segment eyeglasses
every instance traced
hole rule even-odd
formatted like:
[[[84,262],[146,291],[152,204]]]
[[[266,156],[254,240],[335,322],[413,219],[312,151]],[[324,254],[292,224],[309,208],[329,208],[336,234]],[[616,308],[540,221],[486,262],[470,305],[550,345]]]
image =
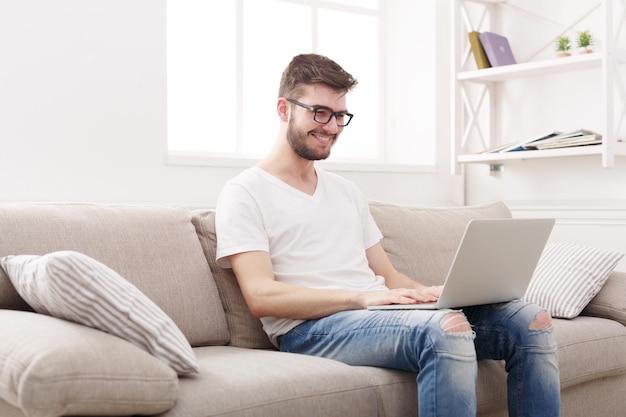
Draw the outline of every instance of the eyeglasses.
[[[346,112],[335,112],[331,109],[327,107],[323,106],[311,106],[292,99],[287,98],[286,100],[294,104],[313,112],[313,120],[321,124],[326,124],[330,122],[333,116],[335,116],[337,125],[341,127],[347,126],[350,122],[353,116],[353,114]]]

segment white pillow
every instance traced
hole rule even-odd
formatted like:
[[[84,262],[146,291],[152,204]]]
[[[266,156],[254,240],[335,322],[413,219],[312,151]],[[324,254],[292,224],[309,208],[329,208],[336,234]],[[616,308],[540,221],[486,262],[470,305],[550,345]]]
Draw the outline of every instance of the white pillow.
[[[524,298],[527,301],[535,303],[547,309],[553,317],[562,318],[575,318],[599,292],[615,267],[624,254],[617,252],[571,243],[549,243],[544,249]]]
[[[33,255],[8,256],[0,259],[0,264],[6,272],[21,297],[37,312],[72,321],[104,331],[122,338],[147,351],[169,365],[180,375],[199,373],[199,367],[192,348],[176,324],[153,302],[137,288],[114,271],[96,260],[78,252],[70,251],[58,251],[43,256]]]

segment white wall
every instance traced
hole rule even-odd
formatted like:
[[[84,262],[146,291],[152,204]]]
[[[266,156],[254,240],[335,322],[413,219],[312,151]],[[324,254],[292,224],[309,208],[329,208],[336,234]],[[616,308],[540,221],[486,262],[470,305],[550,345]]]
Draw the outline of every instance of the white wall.
[[[0,201],[78,201],[178,205],[193,207],[212,206],[224,182],[240,169],[165,165],[166,130],[165,59],[165,0],[2,0],[0,7]],[[558,220],[553,239],[573,240],[626,251],[626,161],[619,159],[614,169],[602,169],[598,159],[592,157],[510,162],[501,176],[490,176],[485,166],[468,166],[465,176],[449,176],[450,88],[449,59],[449,1],[437,1],[439,24],[437,42],[440,53],[438,60],[438,173],[384,173],[340,172],[360,185],[368,198],[413,204],[447,204],[505,200],[518,216],[555,216]],[[545,130],[546,120],[538,113],[536,117],[512,118],[511,128]],[[397,46],[388,52],[388,69],[401,66],[404,47]],[[572,79],[560,94],[578,96],[576,79]],[[531,103],[527,97],[519,96],[515,101]]]
[[[84,201],[114,203],[151,203],[197,207],[214,205],[218,193],[225,181],[238,173],[240,169],[165,165],[166,137],[165,0],[2,0],[0,4],[0,54],[3,63],[0,67],[0,201]],[[340,172],[360,184],[368,198],[406,203],[449,204],[461,200],[462,179],[449,176],[447,168],[448,146],[445,140],[438,154],[444,168],[440,173],[386,173]],[[401,68],[403,47],[389,49],[389,69]],[[448,57],[444,53],[440,65],[447,69]],[[444,72],[438,83],[448,83],[448,75]],[[447,96],[439,105],[447,106]]]
[[[490,176],[488,165],[466,165],[465,170],[465,191],[467,204],[490,199],[504,200],[517,216],[526,217],[544,216],[557,218],[557,225],[551,237],[552,241],[574,241],[626,252],[626,157],[617,157],[614,168],[603,168],[600,155],[575,157],[526,160],[506,162],[503,172]],[[511,82],[499,86],[499,98],[503,104],[496,123],[501,136],[512,140],[538,137],[554,130],[569,131],[584,128],[603,133],[602,74],[599,68]],[[553,40],[560,29],[524,15],[520,15],[510,8],[505,8],[502,17],[505,23],[499,29],[509,40],[519,63],[528,59],[546,39],[550,46],[533,59],[554,59]],[[542,7],[553,9],[546,16],[561,22],[575,21],[593,3],[585,0],[554,0],[550,2],[533,2],[539,13]],[[601,37],[604,26],[600,9],[582,22],[578,30],[588,28],[597,36],[597,49],[604,47]],[[526,0],[510,0],[514,4],[528,7]],[[621,138],[626,137],[626,125],[622,125]],[[626,270],[626,261],[622,260],[620,268]],[[576,31],[569,31],[567,35],[574,36]]]

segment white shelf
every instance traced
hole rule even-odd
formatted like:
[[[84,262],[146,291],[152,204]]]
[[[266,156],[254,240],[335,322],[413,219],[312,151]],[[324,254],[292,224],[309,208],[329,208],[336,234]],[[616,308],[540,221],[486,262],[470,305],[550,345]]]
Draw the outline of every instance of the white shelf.
[[[541,16],[505,0],[453,0],[453,27],[457,29],[453,39],[453,66],[452,143],[453,154],[452,173],[460,174],[462,164],[473,163],[501,164],[507,161],[540,158],[559,158],[586,155],[601,155],[601,166],[608,168],[613,167],[616,156],[626,156],[626,144],[620,140],[620,130],[626,119],[626,78],[623,65],[626,61],[626,44],[619,30],[626,22],[626,0],[597,0],[588,4],[577,19],[562,25],[563,32],[574,30],[576,24],[593,13],[600,14],[604,27],[599,36],[602,46],[595,52],[584,54],[573,51],[570,57],[558,57],[491,68],[471,70],[473,58],[467,37],[467,32],[490,30],[498,31],[498,11],[503,8],[523,13],[525,19],[532,16],[555,23],[550,16]],[[502,153],[468,154],[466,149],[474,149],[481,146],[491,148],[503,143],[497,122],[499,110],[498,93],[501,83],[534,77],[553,76],[583,70],[593,70],[587,76],[600,79],[602,83],[602,99],[596,104],[603,109],[603,119],[598,131],[603,137],[603,144],[597,145],[547,150]],[[467,12],[466,3],[473,3],[473,13]],[[490,23],[487,28],[482,27],[485,20]],[[617,22],[613,15],[623,17]],[[547,39],[546,44],[552,45],[553,40]],[[576,105],[568,102],[564,105]]]
[[[573,55],[573,56],[533,62],[494,67],[458,73],[456,78],[460,81],[469,81],[482,83],[491,82],[498,82],[544,75],[594,68],[599,68],[602,64],[602,55],[597,53],[587,53],[589,54]]]
[[[501,163],[506,161],[517,160],[541,158],[546,158],[563,157],[585,155],[602,155],[603,149],[602,145],[591,145],[557,149],[520,151],[512,152],[473,154],[469,154],[459,155],[457,160],[462,163]]]

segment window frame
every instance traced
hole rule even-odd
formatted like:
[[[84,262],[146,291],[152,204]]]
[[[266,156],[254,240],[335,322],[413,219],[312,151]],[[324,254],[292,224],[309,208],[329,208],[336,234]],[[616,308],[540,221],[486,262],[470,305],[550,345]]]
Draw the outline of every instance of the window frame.
[[[328,160],[315,162],[322,168],[334,171],[357,172],[409,172],[430,173],[437,172],[436,161],[431,164],[412,164],[392,162],[388,161],[387,151],[389,136],[386,120],[386,102],[390,99],[386,93],[387,87],[387,69],[385,65],[389,24],[387,20],[387,2],[383,0],[378,0],[378,10],[330,2],[326,0],[279,0],[286,2],[309,6],[312,8],[312,28],[313,50],[317,50],[318,32],[317,12],[320,7],[349,12],[356,9],[379,18],[379,94],[378,113],[380,117],[378,125],[379,131],[377,145],[379,149],[379,159],[375,161],[349,160],[331,156]],[[167,136],[165,142],[165,164],[175,166],[220,167],[231,168],[245,168],[250,167],[258,163],[263,157],[248,157],[234,153],[227,154],[196,151],[178,151],[169,149]],[[243,82],[243,68],[238,64],[236,76],[236,101],[237,105],[236,118],[236,149],[241,149],[243,138],[242,116],[243,96],[242,88]],[[238,62],[243,62],[244,49],[242,32],[243,28],[243,0],[235,0],[237,4],[236,21],[238,37],[236,42],[237,46],[236,54]],[[435,151],[434,160],[437,156]]]

